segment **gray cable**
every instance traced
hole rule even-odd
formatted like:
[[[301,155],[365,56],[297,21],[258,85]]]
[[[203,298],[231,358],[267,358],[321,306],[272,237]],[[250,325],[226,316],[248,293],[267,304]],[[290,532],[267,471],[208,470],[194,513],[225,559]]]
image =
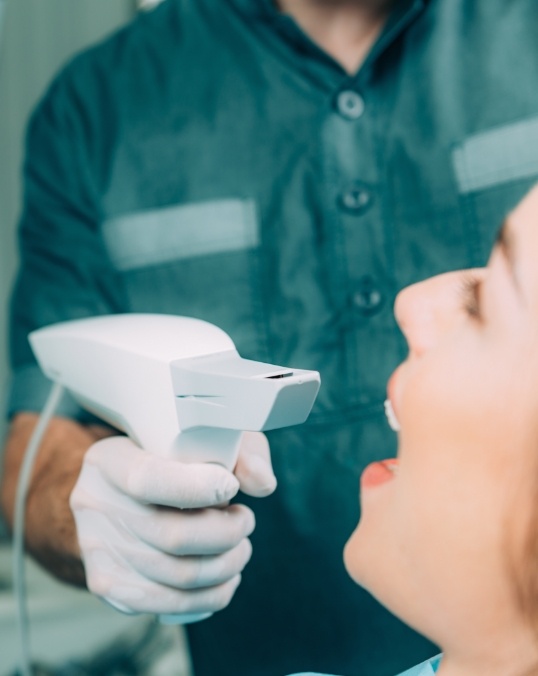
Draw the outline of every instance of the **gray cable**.
[[[24,455],[17,485],[13,532],[13,580],[17,606],[17,617],[21,652],[20,657],[21,661],[19,669],[22,676],[31,676],[31,655],[29,625],[27,610],[24,559],[24,532],[26,505],[26,500],[32,469],[43,437],[49,422],[55,412],[63,392],[63,386],[58,383],[54,383],[34,431],[29,442]]]

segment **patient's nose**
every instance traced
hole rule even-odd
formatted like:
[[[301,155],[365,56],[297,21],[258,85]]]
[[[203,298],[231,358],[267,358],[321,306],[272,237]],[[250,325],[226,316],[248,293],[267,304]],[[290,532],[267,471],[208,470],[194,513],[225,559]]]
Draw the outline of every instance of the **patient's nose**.
[[[445,333],[453,327],[455,322],[461,320],[462,314],[462,290],[464,286],[464,278],[469,275],[469,271],[458,271],[443,274],[405,288],[398,294],[395,304],[395,317],[407,341],[411,354],[420,355],[432,348]],[[483,275],[483,269],[472,270],[473,277]]]
[[[427,281],[415,284],[404,289],[398,294],[395,304],[395,314],[396,320],[406,339],[410,352],[420,356],[433,345],[435,336],[434,311],[431,295],[432,291],[431,279]]]

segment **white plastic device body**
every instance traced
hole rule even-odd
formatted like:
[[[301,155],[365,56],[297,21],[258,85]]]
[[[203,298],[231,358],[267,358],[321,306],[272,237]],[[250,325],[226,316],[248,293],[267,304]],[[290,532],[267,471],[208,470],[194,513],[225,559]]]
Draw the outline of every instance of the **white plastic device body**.
[[[30,333],[30,343],[42,370],[50,379],[63,385],[83,407],[125,433],[145,450],[177,458],[185,462],[217,462],[231,470],[235,467],[241,431],[263,431],[302,423],[308,417],[320,386],[319,372],[283,367],[242,359],[229,336],[216,326],[201,320],[170,315],[124,314],[70,321],[49,326]]]

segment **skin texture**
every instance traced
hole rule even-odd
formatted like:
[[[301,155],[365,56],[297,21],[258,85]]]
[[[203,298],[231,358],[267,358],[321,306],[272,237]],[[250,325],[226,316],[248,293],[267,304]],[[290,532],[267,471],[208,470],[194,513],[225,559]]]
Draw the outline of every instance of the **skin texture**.
[[[58,578],[77,586],[85,586],[85,577],[72,514],[68,506],[69,496],[77,480],[86,450],[95,442],[111,434],[108,428],[95,426],[86,428],[70,420],[58,417],[51,420],[35,463],[27,501],[27,516],[26,520],[27,548],[37,561]],[[2,510],[8,524],[13,524],[16,484],[24,452],[39,417],[32,413],[23,413],[16,416],[11,425],[5,449],[1,498]]]
[[[440,645],[446,655],[441,668],[442,676],[480,674],[506,676],[538,672],[538,639],[516,593],[532,566],[525,559],[534,516],[538,468],[538,349],[538,272],[535,261],[538,244],[538,187],[508,217],[503,242],[495,247],[485,270],[443,275],[405,289],[396,300],[395,314],[409,345],[409,355],[389,383],[389,396],[400,424],[397,473],[388,483],[361,491],[362,520],[346,546],[345,559],[350,575],[399,617]],[[474,278],[475,294],[464,290],[470,274]],[[533,599],[536,614],[538,599]]]
[[[380,33],[395,0],[279,0],[275,3],[281,11],[292,16],[304,32],[351,75],[357,72]]]

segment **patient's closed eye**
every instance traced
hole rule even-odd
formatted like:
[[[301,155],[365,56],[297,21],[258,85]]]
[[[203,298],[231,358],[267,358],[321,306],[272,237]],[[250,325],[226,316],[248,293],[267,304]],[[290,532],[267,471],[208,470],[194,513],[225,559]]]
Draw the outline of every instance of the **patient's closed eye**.
[[[483,320],[481,309],[481,295],[482,279],[474,275],[466,275],[462,281],[461,293],[462,299],[462,306],[468,316],[475,320],[479,321]]]

